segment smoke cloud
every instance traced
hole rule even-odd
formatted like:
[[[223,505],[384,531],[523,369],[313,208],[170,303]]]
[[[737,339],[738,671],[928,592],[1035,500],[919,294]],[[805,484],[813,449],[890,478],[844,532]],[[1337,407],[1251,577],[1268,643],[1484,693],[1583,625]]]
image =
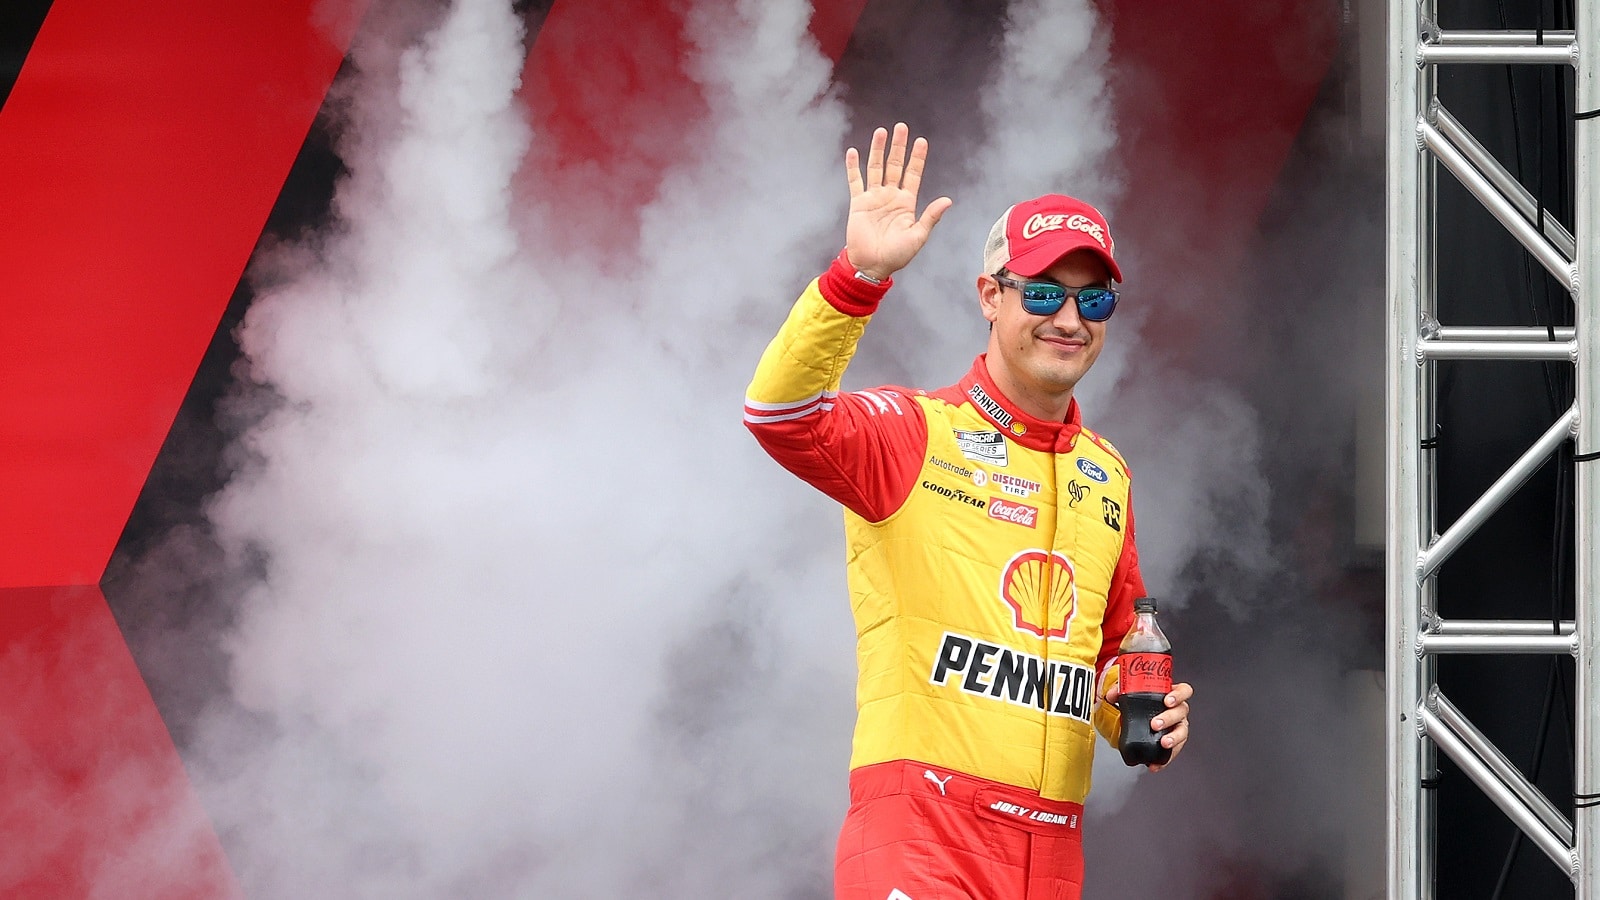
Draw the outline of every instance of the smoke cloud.
[[[704,120],[684,123],[692,149],[639,210],[598,207],[577,223],[518,168],[541,144],[517,97],[526,36],[506,0],[456,0],[447,7],[388,5],[365,22],[335,101],[344,165],[331,222],[315,235],[260,255],[251,273],[259,294],[237,334],[245,358],[228,411],[235,428],[228,484],[207,503],[207,536],[221,560],[204,587],[229,605],[221,641],[229,688],[186,731],[186,760],[249,897],[828,897],[852,721],[854,658],[837,509],[768,461],[744,432],[737,409],[750,372],[793,297],[839,247],[845,202],[842,147],[865,143],[807,30],[811,6],[802,0],[701,2],[689,11],[690,67],[708,106]],[[954,381],[984,344],[974,293],[984,234],[1009,203],[1051,190],[1084,196],[1115,217],[1125,174],[1117,169],[1106,30],[1088,0],[1015,0],[963,159],[932,149],[930,164],[956,202],[871,329],[846,387],[897,381],[932,387]],[[1110,435],[1134,466],[1142,558],[1152,591],[1179,606],[1214,588],[1194,565],[1234,581],[1220,602],[1238,622],[1280,566],[1267,531],[1270,504],[1258,415],[1239,391],[1194,377],[1175,382],[1140,342],[1147,310],[1131,308],[1112,323],[1110,344],[1078,394],[1089,425]],[[1141,778],[1102,747],[1090,816],[1110,817]],[[624,259],[590,241],[610,217],[639,240]],[[194,561],[169,545],[151,560]],[[1124,246],[1125,269],[1138,269],[1139,247]],[[163,582],[149,559],[142,578]]]
[[[639,261],[598,278],[584,255],[542,253],[540,238],[564,223],[512,208],[513,180],[532,139],[516,99],[524,35],[507,3],[461,0],[441,16],[392,15],[357,47],[340,152],[351,172],[339,189],[334,227],[259,264],[260,294],[239,333],[255,401],[268,406],[236,442],[242,465],[209,510],[218,538],[237,564],[259,566],[228,639],[234,700],[201,729],[202,787],[251,896],[315,896],[333,883],[347,896],[778,896],[809,883],[822,892],[832,822],[843,809],[836,779],[848,751],[850,635],[845,606],[814,600],[842,594],[827,551],[831,516],[779,481],[789,501],[771,510],[758,502],[778,480],[747,443],[736,410],[763,329],[739,321],[803,278],[838,210],[822,200],[844,128],[840,104],[825,94],[831,70],[805,38],[807,4],[746,4],[730,17],[696,13],[689,26],[703,48],[692,63],[711,106],[696,164],[671,172],[641,216]]]

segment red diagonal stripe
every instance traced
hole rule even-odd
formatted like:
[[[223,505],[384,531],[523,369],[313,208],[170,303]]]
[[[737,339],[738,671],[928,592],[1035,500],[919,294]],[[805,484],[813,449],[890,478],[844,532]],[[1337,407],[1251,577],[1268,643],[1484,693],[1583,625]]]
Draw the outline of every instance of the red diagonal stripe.
[[[103,569],[281,186],[344,54],[349,28],[326,30],[328,4],[312,0],[240,0],[220,6],[210,0],[56,0],[0,116],[0,271],[6,272],[5,326],[0,331],[0,587],[96,582]]]

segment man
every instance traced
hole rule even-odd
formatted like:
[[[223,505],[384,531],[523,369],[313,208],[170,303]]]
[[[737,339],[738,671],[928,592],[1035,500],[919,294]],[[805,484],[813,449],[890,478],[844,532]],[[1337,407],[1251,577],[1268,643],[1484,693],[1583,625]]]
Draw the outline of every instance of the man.
[[[1014,206],[993,226],[977,286],[979,308],[991,326],[987,350],[957,385],[931,392],[890,387],[840,394],[840,380],[865,325],[898,272],[918,253],[951,201],[940,197],[915,215],[927,146],[919,137],[907,157],[907,128],[897,123],[892,136],[877,128],[863,173],[854,147],[845,156],[850,202],[845,250],[800,298],[760,363],[746,400],[745,422],[764,448],[782,465],[845,506],[849,586],[858,635],[858,718],[851,763],[851,802],[838,847],[834,889],[841,900],[1077,899],[1082,879],[1081,805],[1089,789],[1095,728],[1114,744],[1118,733],[1116,652],[1144,588],[1137,564],[1128,467],[1108,442],[1081,426],[1072,391],[1101,351],[1121,278],[1108,225],[1093,206],[1053,194]],[[1153,724],[1175,756],[1187,742],[1189,684],[1175,684]]]

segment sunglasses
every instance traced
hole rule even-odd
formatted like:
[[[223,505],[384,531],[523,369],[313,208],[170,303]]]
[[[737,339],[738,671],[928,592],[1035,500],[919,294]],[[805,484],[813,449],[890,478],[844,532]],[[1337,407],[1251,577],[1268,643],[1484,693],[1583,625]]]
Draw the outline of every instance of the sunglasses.
[[[1070,298],[1075,300],[1079,317],[1087,321],[1100,322],[1109,319],[1114,312],[1119,292],[1112,289],[1100,287],[1086,287],[1072,288],[1051,282],[1033,281],[1024,282],[997,273],[992,276],[1002,286],[1018,289],[1021,294],[1021,303],[1024,310],[1032,315],[1051,316],[1057,313]]]

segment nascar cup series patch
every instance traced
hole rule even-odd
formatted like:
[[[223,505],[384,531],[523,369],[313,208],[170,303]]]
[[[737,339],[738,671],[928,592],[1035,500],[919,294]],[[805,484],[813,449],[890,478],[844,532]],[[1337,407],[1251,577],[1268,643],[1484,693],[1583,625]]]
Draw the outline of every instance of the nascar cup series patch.
[[[955,439],[959,450],[963,456],[972,461],[1004,467],[1008,464],[1007,448],[1003,434],[997,431],[967,431],[954,429]]]

